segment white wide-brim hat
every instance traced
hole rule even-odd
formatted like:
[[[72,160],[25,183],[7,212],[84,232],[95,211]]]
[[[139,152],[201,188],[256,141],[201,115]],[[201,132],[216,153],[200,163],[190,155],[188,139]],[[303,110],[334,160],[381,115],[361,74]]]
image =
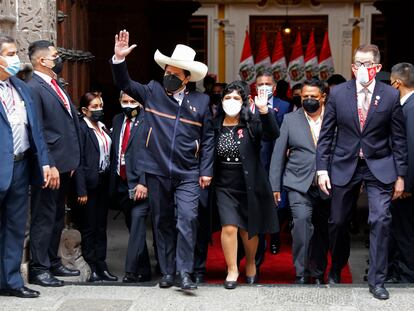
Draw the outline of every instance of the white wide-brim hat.
[[[191,73],[190,81],[195,82],[201,80],[206,76],[208,69],[206,65],[200,62],[194,60],[196,53],[193,49],[185,45],[181,44],[177,44],[170,58],[164,55],[158,50],[155,51],[154,58],[155,61],[164,71],[167,64],[168,65],[187,70]]]

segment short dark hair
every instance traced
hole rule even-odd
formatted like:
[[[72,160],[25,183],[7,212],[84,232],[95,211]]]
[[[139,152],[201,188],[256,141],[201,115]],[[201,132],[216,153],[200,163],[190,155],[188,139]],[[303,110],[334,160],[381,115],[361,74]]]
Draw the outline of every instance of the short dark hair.
[[[302,83],[296,83],[291,89],[292,92],[298,89],[302,89]]]
[[[28,48],[28,55],[30,60],[32,61],[33,57],[37,52],[46,50],[50,49],[48,48],[55,45],[51,42],[46,40],[38,40],[31,43],[30,44]]]
[[[79,104],[79,111],[82,112],[81,109],[84,108],[88,108],[89,104],[96,98],[101,97],[101,92],[95,91],[91,91],[87,92],[81,96]]]
[[[341,83],[346,82],[346,79],[340,74],[333,74],[332,76],[327,79],[327,81],[326,81],[329,86],[341,84]]]
[[[264,69],[258,72],[256,76],[256,80],[261,77],[263,76],[267,77],[271,77],[274,84],[276,85],[276,82],[274,78],[272,70],[267,68],[268,69]]]
[[[15,39],[10,36],[3,34],[0,33],[0,52],[2,52],[3,48],[3,44],[7,43],[11,44],[9,43],[15,43]]]
[[[414,66],[410,63],[403,62],[397,64],[392,67],[391,71],[391,75],[395,78],[401,80],[401,81],[406,87],[410,88],[414,88]]]
[[[315,87],[319,88],[319,89],[322,94],[325,93],[325,87],[324,82],[318,79],[314,78],[313,78],[309,80],[305,80],[302,85],[302,91],[305,86]]]
[[[365,44],[361,45],[355,50],[354,55],[354,59],[357,52],[362,52],[366,53],[369,52],[373,54],[374,63],[379,64],[380,62],[380,52],[378,46],[374,44]]]

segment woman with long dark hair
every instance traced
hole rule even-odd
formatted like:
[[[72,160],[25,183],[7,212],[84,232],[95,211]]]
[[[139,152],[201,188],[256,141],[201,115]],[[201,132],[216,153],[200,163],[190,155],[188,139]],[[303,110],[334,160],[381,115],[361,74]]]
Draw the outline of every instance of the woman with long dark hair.
[[[259,233],[273,232],[278,229],[278,218],[270,184],[266,173],[260,161],[260,148],[262,139],[275,140],[279,134],[279,129],[274,114],[269,113],[267,103],[267,94],[258,94],[253,104],[249,99],[248,89],[240,80],[231,83],[225,88],[222,99],[222,112],[214,119],[215,139],[215,165],[213,189],[214,198],[213,202],[218,210],[222,229],[221,234],[221,242],[227,266],[227,276],[223,286],[227,289],[236,288],[239,274],[237,262],[237,234],[241,235],[246,256],[246,283],[252,284],[257,282],[257,277],[255,261]]]

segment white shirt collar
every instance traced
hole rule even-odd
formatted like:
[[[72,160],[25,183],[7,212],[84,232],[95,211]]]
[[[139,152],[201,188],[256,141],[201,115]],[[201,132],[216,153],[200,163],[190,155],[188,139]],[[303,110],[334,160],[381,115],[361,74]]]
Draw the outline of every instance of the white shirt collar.
[[[95,129],[95,128],[90,120],[85,116],[84,118],[83,118],[89,128],[94,129]],[[98,121],[98,128],[102,130],[104,127],[105,129],[105,125],[102,122]]]
[[[373,94],[376,83],[375,77],[370,85],[369,83],[369,85],[366,88],[368,89],[370,94]],[[356,82],[357,93],[363,92],[361,91],[366,87],[364,86],[357,81]]]
[[[411,91],[402,97],[401,96],[400,103],[402,105],[404,105],[407,100],[414,92],[414,90],[412,91]]]
[[[39,71],[35,70],[34,73],[36,73],[38,75],[49,84],[51,84],[52,78],[51,76],[50,78],[50,76]]]
[[[179,103],[180,104],[181,104],[184,98],[186,89],[185,88],[179,92],[173,94],[174,99],[176,99]]]

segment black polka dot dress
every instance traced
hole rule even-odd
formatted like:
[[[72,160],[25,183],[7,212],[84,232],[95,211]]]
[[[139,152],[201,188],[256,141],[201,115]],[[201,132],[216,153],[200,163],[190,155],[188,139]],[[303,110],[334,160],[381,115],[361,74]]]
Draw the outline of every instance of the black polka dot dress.
[[[240,154],[238,145],[234,139],[234,127],[229,127],[223,126],[222,130],[219,137],[217,145],[217,156],[216,160],[219,166],[219,170],[215,177],[216,181],[216,202],[220,217],[221,225],[234,225],[247,231],[247,218],[248,212],[246,188]]]

